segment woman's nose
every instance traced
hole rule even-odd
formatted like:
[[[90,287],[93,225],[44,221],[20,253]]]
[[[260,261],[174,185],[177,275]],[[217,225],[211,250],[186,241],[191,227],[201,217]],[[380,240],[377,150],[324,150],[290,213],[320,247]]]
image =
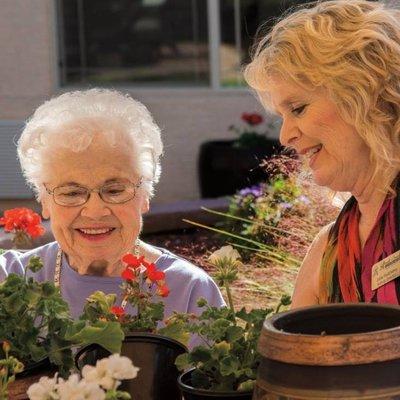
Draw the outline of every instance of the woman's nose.
[[[279,137],[280,141],[283,146],[288,147],[293,146],[294,142],[299,138],[300,134],[300,132],[297,126],[294,122],[289,119],[283,119]]]
[[[111,215],[111,210],[108,204],[102,200],[98,192],[92,191],[88,200],[82,207],[81,214],[83,216],[89,217],[92,219],[99,219],[104,216]]]

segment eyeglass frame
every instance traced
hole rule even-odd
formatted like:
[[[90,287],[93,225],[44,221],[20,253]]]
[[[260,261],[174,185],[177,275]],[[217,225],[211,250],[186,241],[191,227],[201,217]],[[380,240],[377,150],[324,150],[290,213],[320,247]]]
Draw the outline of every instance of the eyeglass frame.
[[[144,180],[143,177],[140,177],[138,183],[134,183],[128,180],[131,185],[133,185],[134,191],[134,195],[127,200],[120,202],[110,202],[103,199],[101,189],[108,184],[104,184],[99,188],[91,189],[85,186],[77,184],[76,186],[87,190],[87,198],[84,203],[76,205],[71,205],[59,204],[55,199],[54,192],[56,189],[69,185],[61,185],[56,187],[52,189],[47,188],[45,183],[42,183],[47,193],[53,197],[54,203],[60,206],[65,207],[78,207],[86,204],[89,200],[92,192],[96,192],[99,196],[102,201],[108,204],[123,204],[135,198],[137,193],[137,189],[141,186]]]

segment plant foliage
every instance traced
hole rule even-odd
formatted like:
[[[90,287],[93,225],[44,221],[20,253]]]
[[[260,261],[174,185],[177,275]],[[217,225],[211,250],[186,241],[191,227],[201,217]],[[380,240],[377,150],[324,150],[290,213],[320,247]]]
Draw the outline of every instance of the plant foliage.
[[[39,257],[35,256],[29,260],[24,275],[10,274],[0,285],[0,340],[9,342],[10,348],[10,355],[14,356],[27,366],[48,357],[51,363],[60,367],[62,373],[73,367],[72,346],[81,346],[93,343],[97,343],[112,352],[120,352],[123,334],[117,322],[96,321],[91,324],[85,321],[74,321],[69,314],[68,304],[62,299],[59,289],[51,282],[38,282],[27,276],[28,271],[37,272],[43,265]],[[5,356],[0,350],[0,357]]]

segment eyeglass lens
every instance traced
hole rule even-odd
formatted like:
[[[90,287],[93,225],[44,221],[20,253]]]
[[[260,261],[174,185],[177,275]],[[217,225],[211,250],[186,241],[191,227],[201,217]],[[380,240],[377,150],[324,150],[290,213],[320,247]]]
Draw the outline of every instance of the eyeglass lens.
[[[71,206],[81,205],[87,202],[90,196],[92,191],[97,191],[97,190],[91,190],[85,187],[74,185],[68,185],[64,186],[58,187],[53,190],[53,194],[55,202],[60,205]],[[100,196],[102,200],[108,203],[122,203],[128,201],[134,197],[136,193],[136,187],[132,183],[114,182],[113,183],[109,183],[101,187],[98,191]]]

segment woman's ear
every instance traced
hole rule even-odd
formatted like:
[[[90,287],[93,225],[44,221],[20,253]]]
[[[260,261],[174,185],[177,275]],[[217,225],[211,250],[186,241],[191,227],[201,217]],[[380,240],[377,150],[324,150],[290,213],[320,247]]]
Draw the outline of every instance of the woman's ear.
[[[141,213],[143,214],[148,212],[149,210],[149,199],[146,197],[143,201],[141,207]]]

